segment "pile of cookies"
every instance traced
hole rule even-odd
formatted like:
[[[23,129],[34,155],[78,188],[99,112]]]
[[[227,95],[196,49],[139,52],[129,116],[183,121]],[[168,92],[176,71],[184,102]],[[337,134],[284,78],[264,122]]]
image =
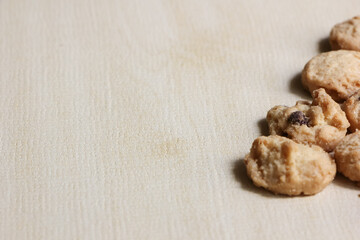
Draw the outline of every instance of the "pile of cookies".
[[[314,57],[306,64],[302,72],[302,85],[311,92],[313,101],[298,101],[293,107],[281,106],[276,106],[269,110],[266,118],[271,136],[262,136],[254,140],[249,154],[244,159],[248,175],[256,186],[263,187],[275,193],[290,195],[311,195],[320,192],[333,180],[337,170],[353,181],[360,181],[360,130],[360,89],[360,16],[334,26],[330,34],[330,44],[333,50]]]

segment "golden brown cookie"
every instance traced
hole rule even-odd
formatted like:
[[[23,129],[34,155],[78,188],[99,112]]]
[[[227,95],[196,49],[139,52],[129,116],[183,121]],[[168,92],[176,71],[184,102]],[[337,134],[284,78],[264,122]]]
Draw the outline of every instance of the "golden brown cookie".
[[[353,181],[360,181],[360,131],[357,131],[348,135],[339,143],[335,149],[334,154],[338,171]]]
[[[311,92],[316,89],[320,88],[324,88],[329,95],[336,101],[345,100],[360,89],[360,52],[344,50],[340,50],[338,51],[333,51],[320,54],[311,59],[305,66],[302,72],[302,82],[305,88],[306,88]]]
[[[279,135],[288,137],[292,139],[296,142],[311,145],[318,145],[326,151],[332,151],[338,143],[345,135],[350,124],[347,119],[345,114],[337,103],[326,93],[324,89],[318,89],[313,92],[313,102],[311,103],[307,101],[298,101],[295,106],[291,107],[281,106],[276,106],[269,110],[266,117],[271,135]]]
[[[333,50],[343,49],[350,50],[360,51],[360,16],[355,16],[353,18],[341,23],[335,25],[332,29],[330,33],[330,39],[329,37],[330,44]]]
[[[343,107],[344,112],[345,112],[348,119],[350,123],[350,131],[353,132],[358,129],[360,130],[360,91],[357,92],[344,102]]]
[[[245,158],[245,162],[248,176],[250,177],[256,186],[263,187],[275,193],[290,195],[301,195],[299,194],[309,195],[316,194],[322,190],[333,180],[336,173],[336,166],[334,160],[322,149],[317,146],[309,146],[297,143],[287,138],[275,135],[267,137],[262,136],[256,139],[253,143],[249,154]]]

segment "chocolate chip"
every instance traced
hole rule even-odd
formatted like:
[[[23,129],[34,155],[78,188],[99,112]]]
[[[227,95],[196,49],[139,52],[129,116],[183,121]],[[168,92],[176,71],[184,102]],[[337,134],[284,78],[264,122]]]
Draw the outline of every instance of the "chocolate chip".
[[[281,136],[285,137],[289,137],[289,136],[285,131]]]
[[[359,102],[360,101],[360,97],[358,97]]]
[[[296,112],[291,113],[288,119],[288,122],[291,124],[302,125],[306,124],[308,127],[309,123],[309,118],[305,116],[305,114],[304,113],[300,111],[296,111]]]

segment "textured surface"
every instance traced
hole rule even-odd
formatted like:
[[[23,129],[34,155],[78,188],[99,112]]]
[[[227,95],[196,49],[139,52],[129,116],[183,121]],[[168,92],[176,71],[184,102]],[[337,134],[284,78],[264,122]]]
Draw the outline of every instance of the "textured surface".
[[[287,198],[275,196],[263,190],[254,187],[246,176],[244,165],[239,162],[250,149],[252,141],[264,131],[264,118],[268,109],[279,104],[293,104],[297,99],[310,97],[301,88],[299,73],[310,58],[328,48],[325,38],[333,25],[358,14],[360,7],[357,1],[315,0],[294,1],[178,0],[119,1],[115,0],[0,0],[0,239],[249,239],[357,239],[360,233],[358,226],[360,211],[359,189],[340,176],[321,193],[312,197]]]

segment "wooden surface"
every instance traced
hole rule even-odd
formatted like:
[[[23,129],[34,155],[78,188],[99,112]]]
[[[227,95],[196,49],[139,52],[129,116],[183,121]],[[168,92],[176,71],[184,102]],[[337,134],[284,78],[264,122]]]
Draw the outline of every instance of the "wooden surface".
[[[266,131],[263,119],[268,109],[277,104],[293,105],[296,100],[310,97],[301,88],[298,75],[306,62],[313,56],[328,49],[326,38],[332,26],[359,13],[360,7],[357,1],[315,0],[291,1],[283,0],[197,0],[150,0],[144,1],[86,0],[0,0],[0,239],[358,239],[360,232],[358,222],[360,214],[359,188],[340,176],[327,188],[316,196],[291,198],[275,196],[261,189],[255,188],[246,176],[244,167],[241,161],[250,148],[253,139]]]

